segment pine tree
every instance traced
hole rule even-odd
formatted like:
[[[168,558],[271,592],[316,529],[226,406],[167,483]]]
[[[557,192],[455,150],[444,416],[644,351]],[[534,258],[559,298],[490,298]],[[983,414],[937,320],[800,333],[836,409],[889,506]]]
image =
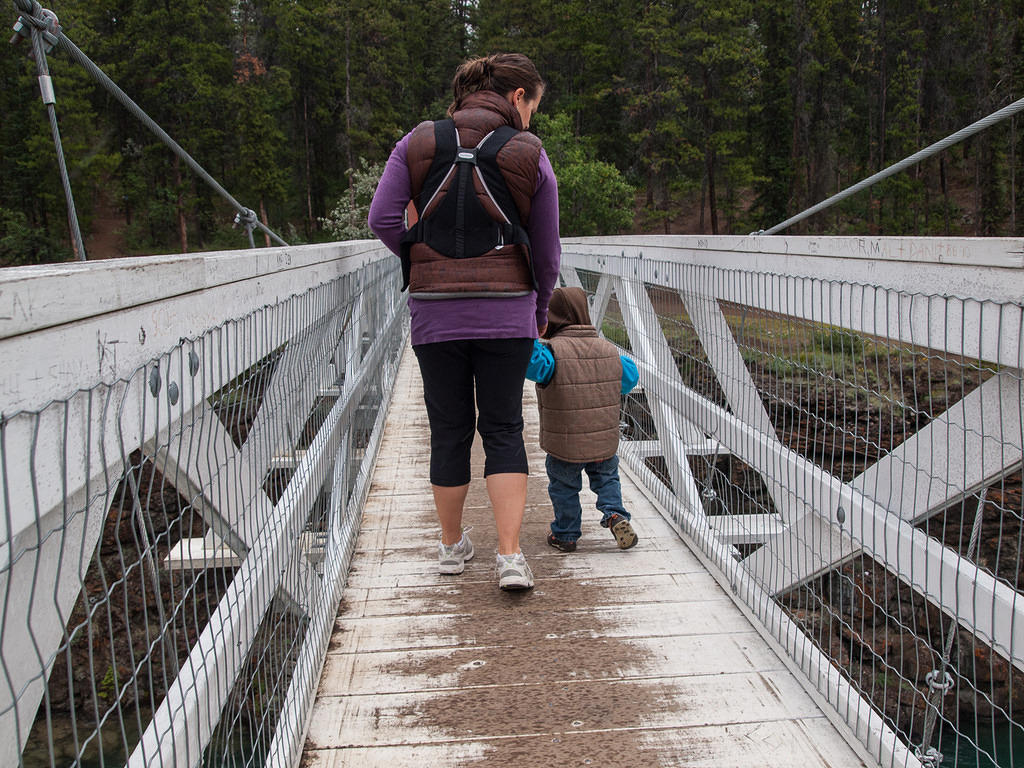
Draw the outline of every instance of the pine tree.
[[[627,26],[632,32],[631,65],[626,71],[623,86],[626,124],[630,131],[629,138],[634,147],[636,170],[645,190],[644,215],[647,225],[667,232],[673,215],[673,193],[692,191],[701,176],[697,166],[702,153],[697,143],[696,115],[695,108],[698,101],[698,86],[687,71],[686,60],[681,44],[680,30],[688,27],[692,20],[685,12],[667,3],[651,2],[645,4]]]
[[[757,4],[756,12],[757,23],[761,32],[760,41],[763,47],[764,63],[759,94],[761,105],[760,114],[754,119],[751,132],[756,151],[755,169],[757,176],[753,183],[757,195],[753,208],[757,229],[764,229],[789,217],[792,197],[793,169],[791,162],[793,142],[793,112],[792,83],[794,72],[792,56],[796,48],[794,24],[791,11],[792,3],[773,0]]]

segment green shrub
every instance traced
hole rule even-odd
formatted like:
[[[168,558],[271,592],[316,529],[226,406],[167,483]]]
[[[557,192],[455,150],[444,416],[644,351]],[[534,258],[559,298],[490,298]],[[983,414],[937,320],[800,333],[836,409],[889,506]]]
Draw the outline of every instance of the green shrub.
[[[382,163],[369,165],[365,158],[360,158],[358,169],[348,169],[349,188],[321,222],[330,234],[339,241],[369,238],[373,237],[367,223],[370,204],[384,168]]]
[[[563,112],[552,115],[539,114],[534,119],[558,181],[560,216],[560,234],[565,237],[618,234],[630,231],[633,225],[635,189],[628,183],[614,165],[597,159],[592,143],[587,138],[573,135],[569,115]]]

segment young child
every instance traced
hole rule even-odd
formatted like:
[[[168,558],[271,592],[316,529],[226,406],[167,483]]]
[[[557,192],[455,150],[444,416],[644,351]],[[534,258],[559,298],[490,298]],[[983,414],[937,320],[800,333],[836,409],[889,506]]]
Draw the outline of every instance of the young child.
[[[620,395],[629,392],[639,380],[636,365],[630,358],[619,355],[616,347],[600,337],[591,322],[585,292],[579,288],[555,288],[549,305],[548,324],[542,338],[548,343],[537,341],[526,377],[536,382],[540,419],[540,445],[547,452],[546,467],[549,482],[548,491],[555,514],[546,543],[564,552],[574,552],[581,533],[582,510],[579,498],[583,472],[587,473],[591,490],[597,494],[597,508],[602,514],[601,525],[610,529],[621,549],[634,547],[638,540],[630,522],[630,514],[622,505],[617,452],[619,437]]]

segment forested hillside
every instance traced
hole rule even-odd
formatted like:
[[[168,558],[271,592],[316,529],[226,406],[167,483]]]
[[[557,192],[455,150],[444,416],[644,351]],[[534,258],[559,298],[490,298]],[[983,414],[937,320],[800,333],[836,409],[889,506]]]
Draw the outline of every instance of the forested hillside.
[[[658,2],[581,0],[50,0],[66,34],[234,195],[291,244],[333,239],[326,218],[359,205],[395,141],[420,120],[444,115],[453,69],[467,56],[503,50],[530,54],[548,83],[536,130],[547,141],[563,194],[563,235],[621,232],[745,233],[770,226],[1024,95],[1021,3],[1008,0],[795,0]],[[58,48],[49,54],[62,136],[90,258],[245,247],[245,237],[230,225],[234,212]],[[797,227],[794,233],[1020,235],[1021,230],[1019,121],[1009,120]],[[35,68],[25,42],[0,51],[0,265],[70,259],[66,215],[46,113],[40,101]],[[18,17],[13,3],[7,2],[8,26]]]

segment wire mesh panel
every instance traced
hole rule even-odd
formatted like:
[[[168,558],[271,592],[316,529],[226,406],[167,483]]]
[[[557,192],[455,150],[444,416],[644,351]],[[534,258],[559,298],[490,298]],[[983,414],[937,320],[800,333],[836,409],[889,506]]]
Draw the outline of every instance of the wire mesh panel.
[[[639,363],[641,389],[623,399],[623,454],[633,472],[670,513],[684,535],[707,559],[882,765],[1016,766],[1024,762],[1024,608],[1022,594],[1022,334],[1024,278],[1018,242],[1001,240],[958,240],[665,237],[572,241],[563,246],[563,280],[589,291],[595,323]]]
[[[252,253],[54,268],[52,275],[17,269],[4,274],[4,292],[30,311],[7,318],[0,345],[13,370],[1,383],[0,468],[4,508],[0,530],[0,765],[287,765],[300,753],[305,721],[322,663],[407,328],[395,260],[375,244],[355,243]],[[49,295],[76,296],[68,303],[47,303]]]

